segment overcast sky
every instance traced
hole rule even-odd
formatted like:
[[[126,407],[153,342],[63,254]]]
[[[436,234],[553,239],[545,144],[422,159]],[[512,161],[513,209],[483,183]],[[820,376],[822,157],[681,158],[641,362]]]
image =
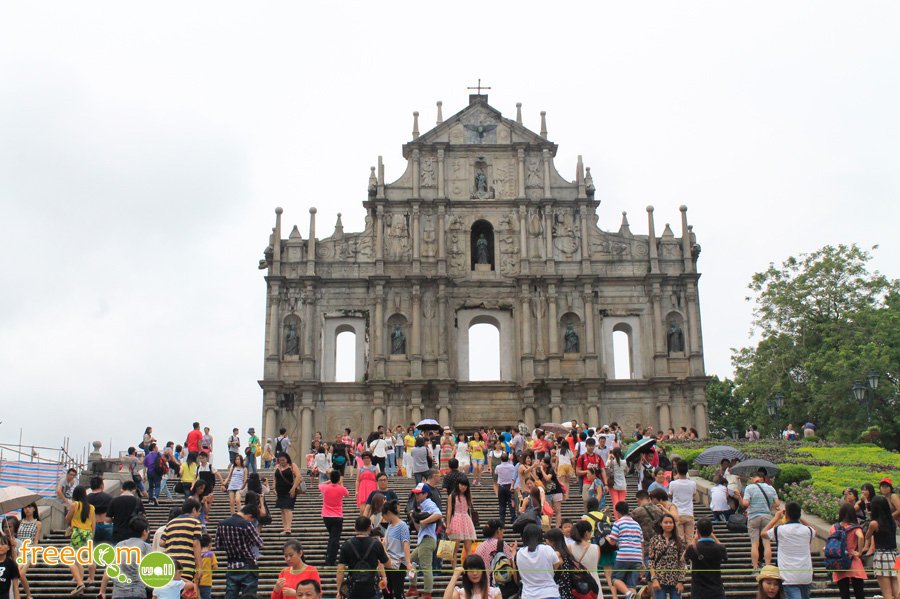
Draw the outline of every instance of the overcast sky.
[[[154,425],[159,439],[182,441],[193,419],[212,425],[220,447],[232,425],[259,427],[266,287],[258,267],[277,206],[284,206],[285,237],[295,223],[307,238],[309,206],[318,206],[318,237],[329,237],[338,211],[348,232],[362,230],[369,168],[382,153],[389,182],[404,171],[400,146],[411,138],[413,110],[420,111],[422,132],[434,124],[437,99],[448,117],[464,107],[478,76],[490,87],[490,103],[512,119],[520,101],[526,127],[539,131],[541,110],[547,110],[549,138],[560,145],[555,166],[572,180],[578,153],[592,169],[603,229],[617,230],[624,210],[635,233],[646,234],[646,205],[654,204],[658,232],[669,222],[680,236],[678,205],[686,203],[701,249],[701,304],[707,373],[730,375],[730,348],[748,343],[751,307],[744,299],[751,274],[794,254],[837,243],[880,244],[875,266],[896,278],[900,256],[897,229],[900,182],[900,35],[900,5],[892,2],[816,2],[563,3],[527,2],[382,3],[72,2],[3,3],[0,12],[0,442],[16,442],[22,427],[26,444],[56,445],[67,435],[78,452],[95,438],[117,450],[138,441],[145,425]]]

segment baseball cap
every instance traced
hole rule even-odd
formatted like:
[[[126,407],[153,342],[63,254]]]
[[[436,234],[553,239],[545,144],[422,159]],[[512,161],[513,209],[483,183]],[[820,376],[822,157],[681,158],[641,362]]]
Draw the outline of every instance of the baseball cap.
[[[884,477],[886,478],[881,479],[880,484],[887,484],[893,486],[892,481],[892,479],[888,477]]]
[[[411,492],[414,493],[430,493],[430,489],[427,484],[423,483],[419,483],[413,488]]]
[[[248,429],[248,434],[255,434],[255,428],[252,427]]]

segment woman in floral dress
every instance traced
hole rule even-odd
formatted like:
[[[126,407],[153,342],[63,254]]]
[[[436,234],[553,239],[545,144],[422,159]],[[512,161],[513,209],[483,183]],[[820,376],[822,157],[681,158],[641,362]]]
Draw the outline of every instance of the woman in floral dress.
[[[472,542],[476,539],[476,535],[472,515],[473,504],[471,496],[470,485],[468,478],[461,478],[457,483],[456,490],[451,493],[448,500],[447,521],[449,522],[448,533],[450,540],[454,541],[454,549],[451,561],[451,569],[456,569],[457,557],[460,543],[463,543],[467,555],[472,555]]]

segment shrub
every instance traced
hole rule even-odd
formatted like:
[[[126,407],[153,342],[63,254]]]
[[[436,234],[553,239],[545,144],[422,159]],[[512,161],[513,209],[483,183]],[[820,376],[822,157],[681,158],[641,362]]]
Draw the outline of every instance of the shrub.
[[[804,511],[817,515],[829,522],[836,522],[841,501],[839,497],[821,489],[815,483],[808,482],[792,483],[782,488],[780,494],[784,501],[795,501],[799,503]]]
[[[794,483],[799,483],[810,479],[812,476],[808,468],[802,465],[783,465],[781,470],[775,479],[775,485],[776,489],[780,489],[787,485],[791,485]]]
[[[682,460],[688,463],[689,468],[693,468],[694,464],[693,463],[696,458],[702,453],[703,449],[686,449],[681,449],[675,452]]]
[[[712,466],[706,466],[701,468],[699,472],[699,476],[707,481],[714,482],[713,479],[714,474],[718,467]]]
[[[810,435],[812,436],[805,437],[801,439],[802,444],[803,443],[814,444],[819,442],[821,438],[815,435]]]

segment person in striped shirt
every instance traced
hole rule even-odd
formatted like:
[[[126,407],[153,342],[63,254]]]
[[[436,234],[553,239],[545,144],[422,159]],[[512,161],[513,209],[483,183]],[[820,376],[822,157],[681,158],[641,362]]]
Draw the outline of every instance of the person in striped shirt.
[[[643,535],[641,527],[634,519],[629,516],[629,507],[626,501],[620,501],[614,505],[616,520],[607,538],[610,543],[618,548],[612,576],[615,589],[627,599],[641,595],[635,590],[640,574],[644,570],[643,555]]]
[[[194,497],[186,499],[182,506],[182,515],[175,518],[168,522],[162,537],[162,545],[165,551],[173,560],[177,560],[181,563],[183,579],[193,582],[194,586],[199,586],[200,573],[197,565],[201,563],[201,545],[202,527],[199,520],[200,510],[200,503]]]

